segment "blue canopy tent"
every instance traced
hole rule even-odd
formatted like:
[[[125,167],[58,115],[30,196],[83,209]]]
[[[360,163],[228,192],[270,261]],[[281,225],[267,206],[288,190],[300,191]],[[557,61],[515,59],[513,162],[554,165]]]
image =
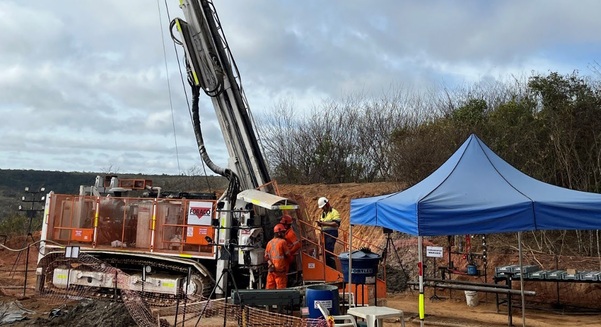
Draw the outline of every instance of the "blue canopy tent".
[[[420,237],[425,236],[480,234],[542,230],[581,230],[601,228],[601,194],[583,192],[562,188],[533,179],[511,166],[492,151],[475,135],[471,135],[455,153],[433,173],[417,184],[404,191],[375,197],[351,200],[350,223],[354,224],[383,227]],[[424,294],[420,294],[420,312]],[[421,245],[419,254],[421,263]],[[419,293],[423,293],[421,285]]]

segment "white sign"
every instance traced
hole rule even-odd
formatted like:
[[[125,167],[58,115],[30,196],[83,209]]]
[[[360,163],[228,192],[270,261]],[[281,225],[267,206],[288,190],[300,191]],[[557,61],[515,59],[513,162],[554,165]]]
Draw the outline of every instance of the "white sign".
[[[332,309],[333,305],[332,300],[314,300],[314,309],[319,309],[318,304],[320,304],[324,307],[328,309]]]
[[[443,247],[433,246],[427,246],[426,249],[426,255],[427,257],[442,258],[443,256]]]
[[[80,247],[78,246],[66,246],[65,249],[65,258],[73,258],[77,259],[79,256],[80,251]]]
[[[366,276],[365,279],[365,284],[375,284],[376,282],[376,277],[374,276]]]
[[[195,201],[191,201],[189,205],[187,223],[189,225],[211,225],[211,221],[213,213],[213,202]]]

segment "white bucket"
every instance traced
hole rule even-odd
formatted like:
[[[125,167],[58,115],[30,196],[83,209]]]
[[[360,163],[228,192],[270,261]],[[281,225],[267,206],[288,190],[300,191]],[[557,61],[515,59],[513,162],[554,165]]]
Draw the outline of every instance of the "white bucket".
[[[465,293],[467,305],[470,307],[474,307],[478,305],[479,303],[478,293],[475,291],[467,291],[466,289]]]

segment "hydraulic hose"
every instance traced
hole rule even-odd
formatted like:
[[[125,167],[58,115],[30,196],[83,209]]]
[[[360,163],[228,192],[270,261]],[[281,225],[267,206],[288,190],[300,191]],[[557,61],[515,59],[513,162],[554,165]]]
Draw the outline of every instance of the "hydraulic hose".
[[[239,191],[240,184],[238,176],[230,169],[221,167],[214,163],[210,158],[207,152],[202,135],[199,113],[199,98],[200,92],[199,87],[192,85],[192,119],[194,132],[201,158],[206,165],[215,173],[228,178],[229,184],[227,191],[228,195],[231,199],[234,199]]]

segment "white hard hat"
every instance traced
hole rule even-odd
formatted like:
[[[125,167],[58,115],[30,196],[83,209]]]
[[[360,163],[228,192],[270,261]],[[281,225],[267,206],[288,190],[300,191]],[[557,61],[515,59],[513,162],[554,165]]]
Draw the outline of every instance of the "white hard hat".
[[[318,206],[319,208],[323,208],[326,204],[327,202],[328,204],[328,199],[324,197],[320,197],[318,200]]]

